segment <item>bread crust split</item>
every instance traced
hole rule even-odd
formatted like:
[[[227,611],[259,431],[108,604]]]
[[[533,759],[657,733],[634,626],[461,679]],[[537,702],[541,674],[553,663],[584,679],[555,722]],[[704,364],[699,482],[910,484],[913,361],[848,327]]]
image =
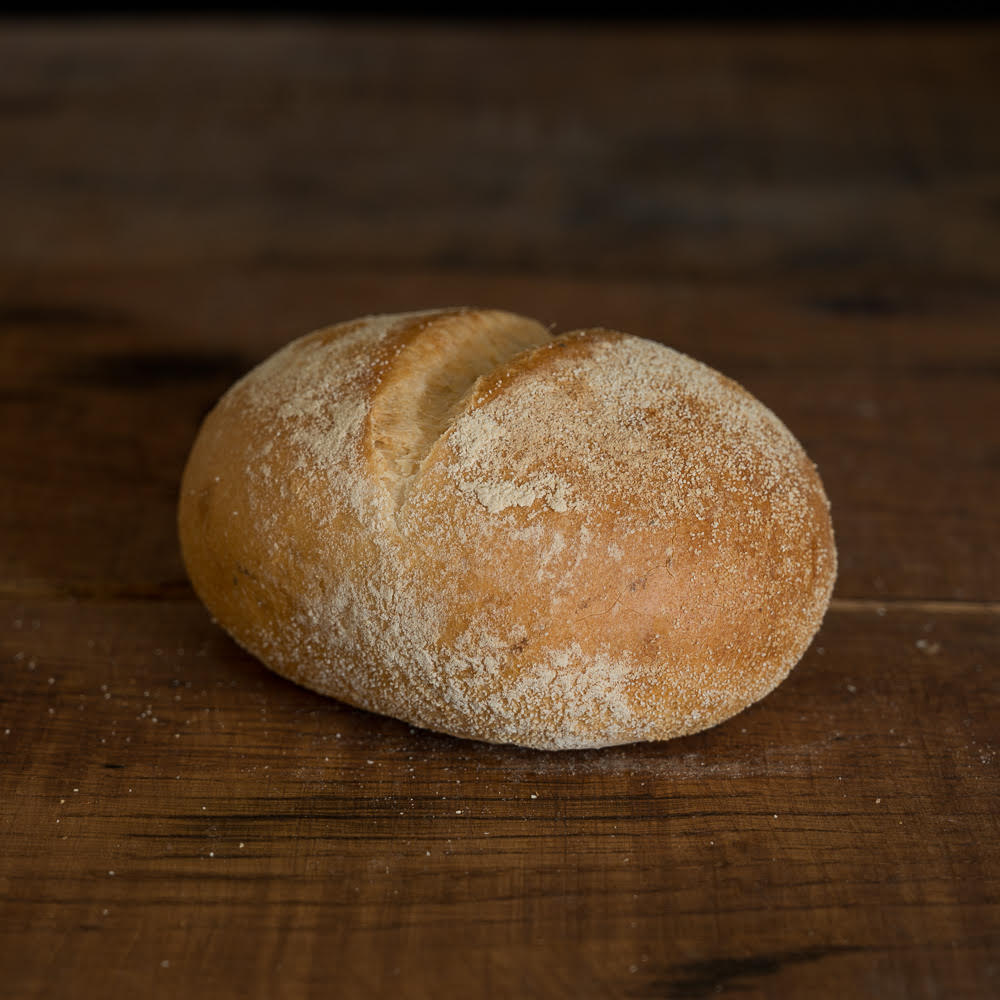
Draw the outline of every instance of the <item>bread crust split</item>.
[[[609,330],[591,329],[555,337],[533,320],[496,310],[450,309],[361,319],[316,331],[289,344],[232,386],[204,421],[184,471],[179,508],[180,544],[194,588],[220,624],[246,649],[290,680],[353,705],[455,736],[546,749],[588,748],[682,736],[722,722],[771,691],[799,660],[822,621],[832,591],[837,561],[827,499],[815,467],[779,419],[735,382],[666,346]]]

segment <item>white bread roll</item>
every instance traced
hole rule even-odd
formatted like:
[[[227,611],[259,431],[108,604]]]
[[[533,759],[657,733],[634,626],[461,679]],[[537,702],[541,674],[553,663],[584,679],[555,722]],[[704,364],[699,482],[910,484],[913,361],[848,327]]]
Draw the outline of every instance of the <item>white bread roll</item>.
[[[366,709],[452,735],[545,749],[597,747],[680,736],[720,723],[769,692],[790,672],[819,627],[832,591],[836,558],[827,500],[815,469],[793,436],[771,412],[731,380],[666,346],[615,332],[590,329],[553,338],[533,320],[498,311],[456,309],[359,319],[312,333],[288,345],[233,386],[204,421],[184,473],[179,514],[182,550],[194,588],[224,629],[266,665],[302,685]]]

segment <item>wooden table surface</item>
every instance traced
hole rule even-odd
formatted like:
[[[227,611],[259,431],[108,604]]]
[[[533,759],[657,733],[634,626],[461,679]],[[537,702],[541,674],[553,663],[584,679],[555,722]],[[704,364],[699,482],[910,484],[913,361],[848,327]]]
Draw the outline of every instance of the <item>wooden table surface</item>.
[[[1000,31],[996,27],[873,29],[266,22],[0,22],[0,995],[5,997],[694,998],[714,996],[955,998],[1000,996],[1000,670]],[[664,341],[738,378],[784,419],[818,463],[832,501],[842,567],[828,619],[801,664],[772,696],[721,727],[673,742],[586,752],[545,753],[439,737],[320,698],[272,675],[215,628],[185,579],[173,523],[180,470],[202,415],[231,381],[286,341],[317,326],[365,313],[463,303],[518,309],[563,329],[600,323]]]

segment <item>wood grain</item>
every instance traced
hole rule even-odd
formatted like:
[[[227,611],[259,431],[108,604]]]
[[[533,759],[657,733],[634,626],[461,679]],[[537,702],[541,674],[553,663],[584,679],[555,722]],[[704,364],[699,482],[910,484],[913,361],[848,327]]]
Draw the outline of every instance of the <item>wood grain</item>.
[[[668,744],[549,754],[445,738],[347,708],[277,679],[229,641],[194,601],[6,601],[1,614],[7,681],[0,725],[14,764],[4,776],[6,867],[5,967],[20,966],[19,995],[57,995],[82,968],[127,969],[125,982],[202,995],[213,987],[244,996],[306,995],[336,986],[337,995],[494,995],[711,996],[717,987],[832,996],[831,984],[852,980],[884,995],[931,996],[946,982],[952,995],[988,996],[999,890],[995,721],[1000,695],[990,670],[1000,653],[995,614],[932,616],[906,610],[832,612],[804,662],[774,695],[722,727]],[[51,954],[73,956],[53,967]]]
[[[168,24],[32,25],[0,34],[2,147],[29,153],[0,160],[0,186],[11,193],[1,259],[87,267],[170,266],[194,260],[404,270],[411,266],[552,273],[713,276],[866,270],[889,277],[904,273],[989,283],[1000,277],[995,251],[998,220],[1000,145],[993,99],[1000,88],[1000,40],[994,30],[948,28],[754,32],[571,26],[478,28],[400,24]]]
[[[554,25],[108,20],[4,23],[0,36],[0,790],[0,997],[18,997],[670,998],[759,997],[987,998],[1000,992],[1000,823],[996,720],[1000,711],[1000,521],[1000,211],[1000,35],[995,28],[708,29]],[[233,380],[295,335],[361,313],[460,303],[519,309],[561,330],[600,323],[664,341],[739,379],[782,417],[817,461],[832,501],[842,566],[832,610],[804,661],[772,696],[722,727],[672,743],[550,754],[439,737],[323,699],[271,675],[215,627],[185,580],[174,529],[177,479],[200,418]]]
[[[0,458],[8,475],[10,542],[0,555],[5,592],[30,591],[172,593],[184,586],[174,528],[177,482],[199,421],[229,383],[291,338],[318,326],[370,312],[459,303],[485,303],[523,311],[563,330],[603,323],[663,341],[711,364],[750,388],[787,423],[819,466],[832,503],[841,553],[839,594],[850,597],[1000,600],[998,568],[1000,467],[990,426],[996,420],[1000,297],[975,292],[896,292],[897,311],[887,315],[852,309],[849,283],[822,283],[692,286],[499,277],[289,274],[203,276],[186,271],[147,278],[66,278],[23,284],[1,307]]]

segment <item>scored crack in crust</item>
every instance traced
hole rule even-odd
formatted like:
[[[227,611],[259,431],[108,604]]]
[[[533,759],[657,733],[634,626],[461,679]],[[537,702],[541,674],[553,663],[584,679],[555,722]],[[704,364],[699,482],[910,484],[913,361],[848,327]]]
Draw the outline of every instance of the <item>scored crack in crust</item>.
[[[250,652],[291,680],[360,707],[450,734],[547,749],[595,747],[684,735],[723,721],[772,690],[798,661],[820,624],[832,591],[837,561],[826,497],[814,466],[780,420],[736,383],[668,347],[613,331],[586,330],[555,337],[535,321],[496,310],[453,309],[361,319],[318,331],[291,343],[235,384],[206,418],[185,470],[178,516],[183,552],[194,587],[220,623]]]

